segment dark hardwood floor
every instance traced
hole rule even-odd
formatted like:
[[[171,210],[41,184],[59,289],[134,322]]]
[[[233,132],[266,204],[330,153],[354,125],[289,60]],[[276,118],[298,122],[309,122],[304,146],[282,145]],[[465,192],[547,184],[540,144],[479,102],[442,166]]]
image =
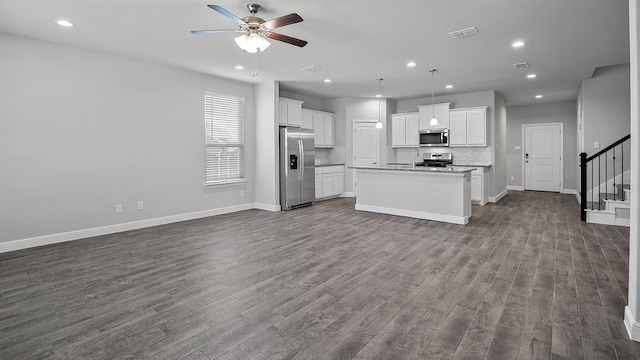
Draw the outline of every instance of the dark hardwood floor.
[[[499,203],[473,207],[472,221],[465,226],[354,211],[354,199],[327,200],[305,209],[274,213],[254,210],[14,252],[0,255],[0,359],[354,359],[640,359],[640,344],[628,340],[622,316],[627,299],[629,228],[580,223],[579,208],[574,196],[539,192],[510,192]]]

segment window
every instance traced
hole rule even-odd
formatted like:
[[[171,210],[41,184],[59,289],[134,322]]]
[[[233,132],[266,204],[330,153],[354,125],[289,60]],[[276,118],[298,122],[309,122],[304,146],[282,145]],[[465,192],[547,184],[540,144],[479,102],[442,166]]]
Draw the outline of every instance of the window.
[[[209,93],[205,93],[205,185],[214,185],[244,182],[244,139],[243,135],[245,98]]]

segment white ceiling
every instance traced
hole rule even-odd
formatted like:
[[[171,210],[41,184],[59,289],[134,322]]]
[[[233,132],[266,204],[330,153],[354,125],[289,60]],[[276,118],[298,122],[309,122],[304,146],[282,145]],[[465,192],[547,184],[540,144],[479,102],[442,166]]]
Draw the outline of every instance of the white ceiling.
[[[374,96],[378,91],[377,78],[383,77],[382,90],[384,96],[395,99],[431,96],[430,68],[435,68],[436,95],[491,90],[499,91],[510,105],[576,99],[581,81],[590,77],[595,68],[629,62],[628,0],[333,0],[256,0],[264,9],[257,15],[267,20],[296,11],[305,21],[280,28],[276,32],[310,41],[306,47],[301,48],[274,41],[271,46],[258,56],[259,76],[251,77],[251,55],[241,51],[234,43],[235,34],[193,35],[190,30],[235,28],[235,23],[205,6],[214,3],[241,17],[248,15],[247,1],[218,0],[210,2],[191,0],[107,0],[103,1],[75,0],[0,0],[0,32],[28,37],[83,48],[119,54],[251,83],[278,80],[285,90],[326,98]],[[476,26],[480,34],[468,38],[452,39],[447,32]],[[62,17],[76,24],[74,28],[62,28],[54,22]],[[531,65],[528,70],[515,70],[512,64],[525,61]],[[526,46],[516,49],[509,45],[516,39],[525,40]],[[301,71],[312,64],[323,69],[316,72]],[[537,79],[526,80],[527,73],[537,73]],[[419,64],[412,69],[405,66],[410,60]],[[245,70],[234,70],[236,64],[245,65]],[[334,80],[330,85],[322,82],[326,77]],[[535,94],[544,94],[544,99],[536,100]],[[453,89],[445,89],[444,84],[453,84]]]

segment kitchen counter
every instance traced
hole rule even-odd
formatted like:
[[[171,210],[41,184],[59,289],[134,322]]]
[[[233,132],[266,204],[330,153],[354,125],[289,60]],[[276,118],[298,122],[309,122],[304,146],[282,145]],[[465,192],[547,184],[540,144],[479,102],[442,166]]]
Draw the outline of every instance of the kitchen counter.
[[[344,163],[323,163],[319,164],[315,164],[315,167],[319,167],[336,166],[343,166],[346,164]]]
[[[355,170],[356,184],[356,210],[373,212],[431,220],[460,224],[467,224],[471,215],[471,173],[475,168],[466,168],[455,167],[446,168],[416,167],[409,165],[384,165],[386,166],[356,167],[348,167]]]
[[[451,167],[434,167],[414,166],[406,164],[400,164],[396,165],[392,164],[386,164],[388,165],[372,166],[348,167],[351,169],[364,169],[369,170],[392,171],[422,172],[447,173],[457,174],[464,173],[469,173],[475,169],[474,167],[463,167],[459,166]]]
[[[490,167],[493,165],[489,164],[483,164],[465,163],[455,163],[448,166],[459,167]]]

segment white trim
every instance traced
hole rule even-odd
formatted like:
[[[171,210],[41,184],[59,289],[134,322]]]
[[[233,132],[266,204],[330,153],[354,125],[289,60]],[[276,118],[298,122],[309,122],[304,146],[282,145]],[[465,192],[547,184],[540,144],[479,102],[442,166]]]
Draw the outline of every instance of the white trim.
[[[354,197],[356,196],[354,192],[345,192],[341,194],[340,197]]]
[[[624,323],[628,333],[630,339],[636,341],[640,341],[640,323],[636,322],[630,309],[629,306],[625,306],[625,310]]]
[[[579,193],[576,189],[576,194],[575,194],[577,202],[580,204],[581,204],[581,198],[580,191]]]
[[[150,219],[86,229],[22,239],[0,243],[0,253],[13,251],[52,244],[76,240],[126,231],[190,220],[202,218],[256,208],[254,202],[222,208],[200,211],[157,218]]]
[[[507,190],[518,191],[524,191],[524,187],[522,186],[512,186],[508,185],[507,188]]]
[[[497,196],[493,197],[489,197],[488,200],[490,202],[495,203],[497,202],[505,196],[506,196],[508,191],[506,188],[505,190],[498,194]]]
[[[254,206],[255,209],[263,210],[273,212],[277,212],[281,211],[281,206],[279,205],[274,205],[258,203],[255,203]]]
[[[561,188],[560,193],[565,194],[569,194],[578,196],[578,193],[576,189],[562,189]]]
[[[461,217],[455,216],[438,214],[426,212],[401,209],[384,207],[370,205],[356,204],[355,207],[356,210],[387,214],[401,216],[423,219],[428,220],[432,220],[463,225],[467,224],[469,220],[468,216]]]
[[[522,145],[521,166],[522,182],[522,186],[526,191],[525,164],[525,155],[526,151],[525,134],[525,127],[552,126],[558,126],[560,131],[559,136],[559,154],[561,159],[559,163],[558,175],[559,179],[559,185],[558,189],[563,189],[564,182],[563,175],[564,161],[565,161],[563,145],[563,138],[564,134],[563,123],[536,123],[532,124],[522,124],[522,136],[521,141]]]

